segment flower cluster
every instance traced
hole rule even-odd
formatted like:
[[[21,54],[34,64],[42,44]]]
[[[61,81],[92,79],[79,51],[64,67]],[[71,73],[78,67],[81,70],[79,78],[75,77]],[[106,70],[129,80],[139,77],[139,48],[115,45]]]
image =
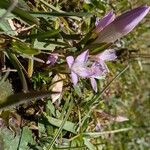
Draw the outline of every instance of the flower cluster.
[[[146,16],[150,9],[150,7],[146,6],[141,6],[139,7],[134,9],[123,14],[116,18],[112,11],[110,12],[104,16],[101,20],[97,20],[96,23],[96,27],[93,32],[96,33],[97,37],[93,43],[112,43],[116,41],[118,39],[127,34],[134,29],[137,24]],[[90,56],[89,54],[89,50],[87,50],[82,53],[74,59],[74,57],[69,55],[66,59],[67,62],[70,70],[71,70],[71,76],[73,84],[76,85],[79,77],[84,78],[89,78],[91,82],[92,87],[96,93],[97,91],[97,87],[96,80],[94,79],[98,79],[109,71],[106,64],[105,65],[105,61],[111,61],[116,59],[116,55],[114,50],[112,49],[108,49],[103,52],[99,54],[94,56]]]

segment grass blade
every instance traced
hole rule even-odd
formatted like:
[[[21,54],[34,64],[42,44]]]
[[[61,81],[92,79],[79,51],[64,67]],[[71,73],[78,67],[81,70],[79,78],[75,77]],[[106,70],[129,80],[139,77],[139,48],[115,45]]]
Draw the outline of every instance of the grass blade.
[[[12,7],[14,8],[11,10],[11,14],[12,13],[18,17],[19,17],[24,21],[27,23],[32,25],[33,24],[37,24],[38,26],[39,22],[38,19],[34,17],[31,15],[30,14],[30,13],[26,11],[19,8],[20,7],[14,7],[16,8]],[[10,5],[10,1],[2,0],[4,1],[0,1],[0,8],[8,9]]]
[[[17,70],[20,77],[22,83],[23,91],[26,92],[28,91],[28,87],[27,84],[23,71],[23,69],[20,63],[15,54],[10,53],[12,52],[7,51],[7,53],[9,57],[10,60],[14,66]]]
[[[22,93],[24,92],[14,94],[9,96],[5,99],[5,101],[0,102],[0,109],[8,108],[9,107],[15,105],[19,105],[19,104],[27,102],[31,100],[36,100],[38,99],[50,97],[50,95],[53,93],[49,91],[32,91],[34,92]]]

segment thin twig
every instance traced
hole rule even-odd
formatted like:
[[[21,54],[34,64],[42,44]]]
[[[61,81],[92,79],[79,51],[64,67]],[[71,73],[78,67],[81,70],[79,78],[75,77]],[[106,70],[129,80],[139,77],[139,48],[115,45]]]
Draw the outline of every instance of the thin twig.
[[[111,134],[115,134],[116,133],[128,131],[132,129],[132,127],[128,127],[130,128],[123,128],[109,131],[97,132],[88,132],[82,133],[83,136],[87,136],[96,138],[101,136],[102,135]]]
[[[16,69],[12,69],[8,68],[1,71],[4,72],[17,72],[17,70]]]
[[[6,80],[10,72],[9,70],[8,72],[6,72],[4,76],[0,81],[0,85]]]

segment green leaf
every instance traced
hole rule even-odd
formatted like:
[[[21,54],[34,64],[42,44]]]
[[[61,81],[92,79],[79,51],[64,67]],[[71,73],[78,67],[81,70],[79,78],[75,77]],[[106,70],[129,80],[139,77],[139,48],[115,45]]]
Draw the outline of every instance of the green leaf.
[[[90,150],[96,150],[95,146],[89,141],[90,140],[86,138],[82,138],[84,139],[84,143],[88,148]]]
[[[29,149],[28,144],[31,143],[29,144],[34,144],[34,139],[33,141],[32,133],[29,129],[28,127],[24,127],[22,131],[22,133],[20,136],[18,133],[15,137],[14,135],[10,130],[6,128],[0,129],[0,143],[4,144],[2,145],[0,145],[0,149],[2,148],[1,146],[5,147],[4,148],[4,150],[17,150],[17,149],[21,150],[25,150]]]
[[[60,31],[58,30],[48,30],[50,31],[39,33],[40,34],[36,34],[33,36],[40,40],[42,39],[49,38],[53,37],[59,34]]]
[[[80,97],[81,97],[83,93],[82,92],[80,86],[76,85],[77,86],[74,86],[75,93]]]
[[[0,130],[0,134],[1,140],[3,143],[4,150],[13,150],[11,149],[16,150],[17,150],[18,145],[19,141],[19,136],[18,135],[14,137],[13,133],[8,129],[6,128],[1,128]]]
[[[24,127],[22,130],[22,132],[19,143],[18,148],[20,150],[24,150],[28,148],[28,144],[31,143],[35,142],[34,141],[33,139],[31,130],[27,127]]]
[[[4,150],[4,142],[2,137],[0,133],[0,144],[1,148],[0,146],[1,150]]]
[[[25,77],[22,69],[25,69],[23,67],[17,58],[15,54],[13,54],[8,50],[7,49],[7,53],[10,60],[16,69],[17,69],[20,79],[22,83],[23,91],[26,92],[28,91],[28,86],[27,85],[26,78]]]
[[[88,16],[88,18],[90,14],[92,17],[92,14],[90,13],[86,13],[80,12],[82,13],[72,12],[30,12],[33,16],[37,17],[41,17],[45,18],[53,16],[61,17],[62,15],[62,17],[71,16],[84,17]]]
[[[72,40],[80,40],[81,39],[81,35],[79,34],[67,34],[63,32],[60,32],[60,33],[63,38],[63,39]]]
[[[0,102],[0,109],[3,109],[16,104],[17,105],[21,103],[27,102],[31,100],[36,100],[38,99],[50,97],[50,95],[53,93],[49,91],[31,91],[33,92],[24,93],[20,92],[22,93],[19,93],[8,96],[5,100],[5,101]]]
[[[23,10],[18,7],[16,7],[10,12],[13,14],[17,17],[21,18],[22,20],[29,24],[37,24],[38,26],[39,22],[38,19],[34,17],[27,12],[28,11]],[[5,9],[7,10],[12,2],[9,0],[2,0],[4,1],[0,1],[0,8]]]
[[[19,8],[25,9],[26,10],[30,10],[30,8],[26,2],[25,1],[27,0],[18,0],[18,4]]]
[[[63,120],[58,119],[48,116],[47,115],[44,111],[43,114],[46,118],[47,118],[49,123],[57,127],[60,127]],[[74,133],[76,133],[75,128],[75,124],[69,121],[66,121],[63,127],[64,130]]]
[[[18,52],[22,54],[33,55],[39,54],[40,52],[40,50],[33,48],[29,47],[28,45],[27,47],[27,44],[18,40],[17,41],[13,41],[12,44],[12,45],[11,49]]]
[[[0,17],[4,16],[2,15],[6,13],[6,9],[2,8],[1,7],[0,5]],[[15,15],[11,14],[13,13],[8,13],[8,15],[4,18],[7,19],[11,19],[15,18]],[[1,20],[0,22],[2,22]],[[1,2],[0,1],[0,3],[1,3]],[[3,21],[4,21],[4,20],[3,19]]]
[[[63,47],[67,44],[58,41],[57,43],[57,41],[53,41],[41,42],[37,40],[35,40],[34,44],[34,48],[36,48],[44,50],[53,51],[54,50],[56,46]]]
[[[104,11],[104,13],[106,9],[104,3],[101,1],[97,0],[93,0],[92,3],[96,8],[100,8],[99,9]]]
[[[54,117],[56,114],[56,112],[54,111],[56,111],[54,106],[52,102],[49,100],[46,106],[50,111]]]
[[[38,122],[38,125],[39,137],[42,137],[42,134],[45,134],[46,130],[45,125],[46,124]]]
[[[15,16],[13,14],[9,13],[6,17],[5,20],[0,21],[0,30],[4,31],[5,34],[12,35],[16,35],[16,31],[13,31],[8,21],[8,19],[13,19]],[[7,11],[5,9],[1,9],[0,7],[0,17],[4,15],[3,14]]]
[[[8,80],[6,81],[5,81],[1,83],[0,84],[0,92],[1,90],[0,95],[0,103],[4,101],[7,97],[13,94],[13,91],[12,86]]]
[[[4,31],[5,34],[10,35],[17,35],[15,31],[13,31],[11,27],[10,26],[10,25],[7,20],[2,21],[4,22],[0,22],[0,29]],[[0,9],[0,11],[1,11],[1,10]]]

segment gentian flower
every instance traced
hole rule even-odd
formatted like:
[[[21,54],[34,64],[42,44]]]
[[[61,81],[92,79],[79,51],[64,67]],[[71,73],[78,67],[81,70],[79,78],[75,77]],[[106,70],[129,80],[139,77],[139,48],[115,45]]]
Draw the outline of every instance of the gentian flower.
[[[96,27],[94,31],[98,36],[94,42],[92,43],[101,43],[105,42],[107,43],[111,43],[122,37],[132,31],[139,23],[142,19],[146,16],[150,9],[150,7],[146,6],[141,6],[132,10],[128,11],[114,19],[114,16],[112,12],[109,13],[97,23],[96,22]]]
[[[71,71],[71,76],[73,84],[76,85],[78,81],[78,77],[85,78],[90,78],[90,80],[92,87],[95,92],[97,92],[97,84],[95,79],[99,79],[101,76],[105,75],[106,72],[108,72],[108,69],[105,63],[103,62],[106,60],[114,60],[116,57],[114,50],[107,50],[100,54],[93,56],[92,55],[89,60],[88,57],[89,59],[89,54],[88,50],[86,50],[78,56],[76,57],[78,58],[74,59],[73,56],[68,56],[66,59],[69,67]]]
[[[97,75],[101,75],[102,73],[102,71],[95,65],[96,66],[91,66],[93,65],[89,63],[91,62],[88,62],[89,53],[87,49],[86,51],[85,51],[78,56],[76,57],[78,58],[74,59],[73,56],[69,56],[66,58],[68,65],[71,70],[71,76],[73,84],[76,85],[78,81],[78,77],[87,78],[91,78],[91,83],[94,90],[97,91],[97,89],[95,87],[96,82],[95,79],[92,78],[97,77]]]
[[[46,64],[53,65],[55,64],[58,58],[58,56],[55,52],[55,54],[51,53],[50,55],[49,53],[48,59],[46,63]]]

